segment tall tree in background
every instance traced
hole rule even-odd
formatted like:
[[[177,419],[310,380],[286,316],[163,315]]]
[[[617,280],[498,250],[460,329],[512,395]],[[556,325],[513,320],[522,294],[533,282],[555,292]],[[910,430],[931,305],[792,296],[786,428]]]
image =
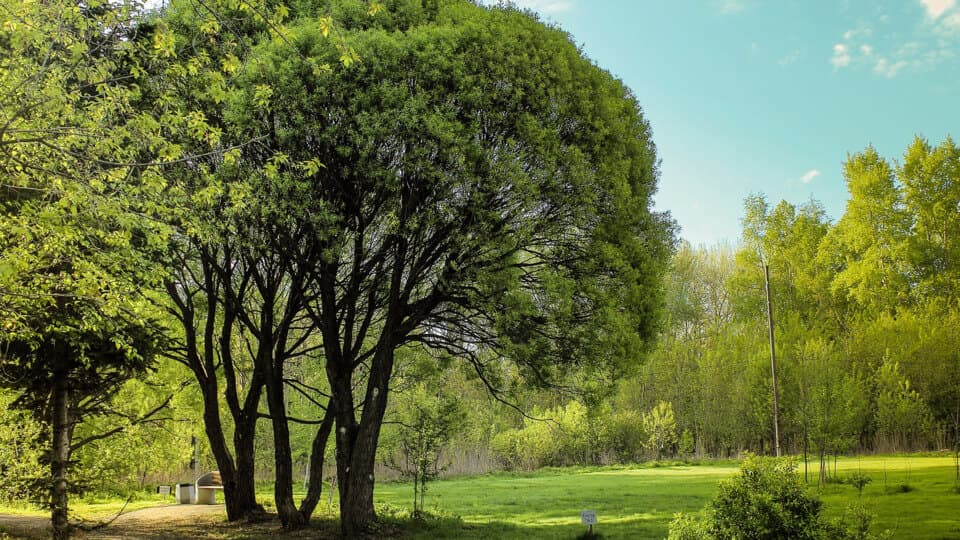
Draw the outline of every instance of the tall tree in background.
[[[897,174],[903,186],[903,194],[905,208],[912,218],[912,228],[908,243],[910,260],[914,271],[911,278],[917,281],[915,291],[920,300],[938,299],[951,302],[960,297],[960,151],[950,137],[934,148],[925,140],[917,137],[906,151],[902,166],[897,169]]]
[[[845,213],[827,236],[824,254],[828,265],[835,268],[836,274],[831,287],[834,293],[855,302],[857,306],[873,314],[880,312],[891,312],[909,300],[906,252],[906,242],[910,232],[910,217],[904,206],[903,192],[896,181],[894,170],[871,146],[863,152],[850,156],[844,166],[844,174],[850,194]]]

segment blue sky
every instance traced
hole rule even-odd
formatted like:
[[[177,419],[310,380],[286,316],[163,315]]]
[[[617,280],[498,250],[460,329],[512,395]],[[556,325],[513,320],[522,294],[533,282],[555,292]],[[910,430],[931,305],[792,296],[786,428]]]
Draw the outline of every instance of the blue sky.
[[[669,210],[681,226],[681,236],[695,244],[738,242],[743,198],[752,193],[764,193],[772,204],[782,199],[799,204],[812,197],[822,202],[832,219],[841,216],[847,196],[841,168],[848,154],[872,145],[887,159],[899,159],[916,134],[936,144],[949,134],[960,138],[960,2],[956,0],[833,1],[821,0],[681,0],[676,2],[644,0],[517,0],[518,5],[532,9],[570,33],[590,58],[619,78],[634,91],[652,128],[662,162],[657,208]]]

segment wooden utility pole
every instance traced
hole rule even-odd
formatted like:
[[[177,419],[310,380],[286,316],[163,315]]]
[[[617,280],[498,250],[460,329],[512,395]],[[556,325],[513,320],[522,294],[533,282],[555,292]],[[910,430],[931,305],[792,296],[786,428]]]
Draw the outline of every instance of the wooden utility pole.
[[[772,307],[770,282],[769,273],[769,266],[764,263],[765,284],[768,318],[772,381],[774,416],[775,454],[779,458],[781,454],[779,426],[779,410],[776,363],[774,329],[774,323]]]

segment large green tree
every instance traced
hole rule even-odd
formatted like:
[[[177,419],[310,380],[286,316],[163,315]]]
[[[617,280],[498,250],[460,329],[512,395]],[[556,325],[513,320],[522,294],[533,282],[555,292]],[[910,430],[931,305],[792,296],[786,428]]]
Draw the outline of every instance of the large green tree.
[[[824,265],[832,268],[835,273],[831,286],[832,291],[842,299],[849,299],[865,314],[871,315],[882,312],[892,312],[909,300],[909,280],[906,256],[907,239],[911,228],[911,218],[905,207],[903,190],[896,180],[894,169],[870,146],[865,151],[850,156],[844,166],[844,174],[850,194],[844,214],[824,239],[824,249],[821,254]]]
[[[335,2],[332,17],[340,26],[345,45],[327,39],[315,20],[290,30],[285,41],[261,44],[248,62],[246,92],[236,96],[237,125],[249,130],[241,138],[264,137],[269,153],[241,152],[240,162],[257,163],[295,184],[316,206],[314,230],[300,237],[314,242],[322,256],[315,269],[312,312],[320,331],[335,420],[342,527],[346,535],[360,534],[373,520],[374,459],[393,376],[396,349],[414,343],[463,358],[484,378],[490,362],[515,361],[532,381],[549,384],[559,366],[592,365],[608,369],[633,362],[653,339],[660,302],[660,280],[673,239],[668,217],[650,211],[657,180],[657,160],[649,129],[634,98],[623,85],[585,59],[565,35],[514,9],[484,8],[462,1],[390,3],[373,19],[359,2]],[[314,67],[335,64],[347,50],[362,61],[320,77]]]
[[[896,170],[903,187],[903,197],[905,209],[912,217],[912,229],[908,240],[909,256],[913,269],[911,279],[916,281],[915,292],[921,300],[936,299],[954,301],[960,296],[960,218],[960,150],[949,136],[938,147],[932,147],[927,141],[917,137],[906,151],[902,165]]]

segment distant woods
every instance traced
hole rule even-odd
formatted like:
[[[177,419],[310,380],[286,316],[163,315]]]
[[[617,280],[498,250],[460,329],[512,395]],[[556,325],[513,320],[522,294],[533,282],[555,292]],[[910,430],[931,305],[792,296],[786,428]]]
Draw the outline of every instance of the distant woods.
[[[935,147],[918,137],[897,164],[886,160],[872,148],[850,156],[843,169],[850,196],[844,214],[833,223],[818,202],[770,204],[761,194],[746,199],[741,246],[681,247],[674,257],[667,288],[668,318],[660,346],[638,376],[622,385],[618,406],[650,409],[660,400],[672,402],[678,433],[691,432],[697,454],[728,456],[745,449],[769,453],[773,443],[773,409],[767,346],[763,264],[770,267],[776,325],[780,394],[781,438],[788,452],[825,455],[858,451],[897,451],[957,448],[960,425],[960,207],[960,152],[950,138]]]
[[[556,418],[557,427],[531,421],[495,436],[493,448],[508,466],[518,467],[679,457],[729,457],[744,451],[774,454],[773,406],[763,265],[770,269],[777,349],[781,444],[785,451],[825,465],[832,454],[960,449],[960,180],[960,152],[951,138],[935,146],[917,137],[897,163],[884,158],[871,147],[848,158],[843,173],[851,195],[844,214],[833,222],[817,201],[773,204],[760,194],[745,199],[741,243],[707,247],[682,244],[673,257],[666,281],[666,314],[658,347],[633,375],[618,381],[612,395],[587,409],[574,402],[542,401],[532,414]]]

